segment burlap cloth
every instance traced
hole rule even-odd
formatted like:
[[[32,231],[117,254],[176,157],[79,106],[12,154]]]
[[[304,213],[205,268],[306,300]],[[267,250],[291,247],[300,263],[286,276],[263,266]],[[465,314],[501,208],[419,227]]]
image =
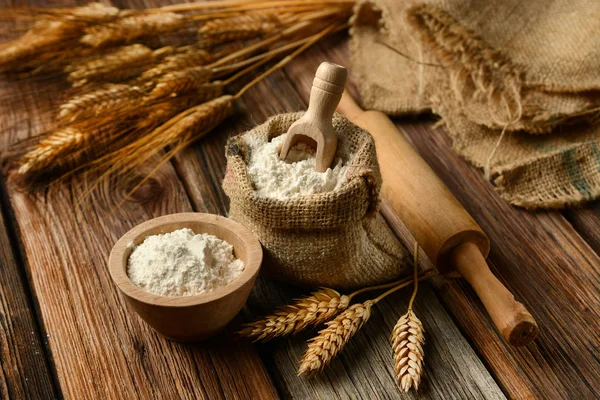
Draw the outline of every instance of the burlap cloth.
[[[600,138],[598,115],[600,98],[600,1],[590,0],[521,1],[433,0],[416,1],[370,0],[358,3],[352,23],[350,48],[352,71],[361,93],[363,105],[393,115],[410,114],[432,111],[442,116],[446,129],[453,140],[455,150],[479,167],[487,166],[502,197],[513,204],[529,208],[559,208],[597,198],[600,194],[600,155],[597,143]]]
[[[407,273],[410,269],[407,252],[400,244],[377,211],[381,179],[373,139],[369,134],[339,115],[334,116],[333,125],[338,135],[338,148],[336,156],[342,158],[344,164],[350,166],[347,175],[347,183],[334,191],[282,200],[257,196],[247,172],[247,165],[251,149],[248,143],[266,142],[286,132],[291,125],[302,113],[278,115],[250,131],[229,140],[227,147],[227,168],[222,187],[230,199],[229,217],[242,223],[255,233],[263,246],[265,253],[262,273],[277,279],[300,285],[342,288],[354,288],[388,281]]]

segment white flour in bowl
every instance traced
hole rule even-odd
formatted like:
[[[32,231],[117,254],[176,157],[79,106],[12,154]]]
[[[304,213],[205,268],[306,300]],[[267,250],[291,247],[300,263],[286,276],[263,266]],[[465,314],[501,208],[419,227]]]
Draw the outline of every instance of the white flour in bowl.
[[[235,258],[232,245],[212,235],[206,234],[197,234],[189,228],[183,228],[170,233],[148,236],[142,243],[137,246],[130,244],[133,248],[128,260],[127,273],[130,279],[134,284],[147,291],[158,295],[169,296],[185,296],[196,295],[209,292],[230,283],[241,274],[245,267],[243,261]]]
[[[249,143],[251,150],[248,165],[248,173],[256,191],[259,196],[284,200],[301,196],[332,191],[342,186],[346,181],[347,166],[343,166],[340,158],[335,159],[331,167],[324,172],[317,172],[315,168],[316,163],[314,155],[307,154],[307,159],[291,163],[286,162],[279,159],[278,150],[286,135],[281,135],[266,143],[262,142]]]

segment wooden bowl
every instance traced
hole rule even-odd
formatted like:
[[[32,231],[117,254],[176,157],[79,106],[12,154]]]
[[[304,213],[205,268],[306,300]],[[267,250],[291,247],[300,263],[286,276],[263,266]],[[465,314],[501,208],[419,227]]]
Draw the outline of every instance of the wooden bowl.
[[[114,246],[109,257],[109,268],[112,279],[130,304],[143,320],[161,335],[172,340],[188,342],[207,338],[217,333],[229,323],[245,304],[259,271],[262,260],[262,247],[251,231],[235,221],[217,215],[198,213],[181,213],[159,217],[138,225],[126,233]],[[198,233],[208,233],[230,243],[234,249],[234,255],[245,263],[245,269],[235,280],[225,286],[201,295],[170,297],[150,293],[133,284],[127,274],[126,269],[129,256],[132,250],[130,243],[140,244],[147,236],[168,233],[181,228],[189,228]]]

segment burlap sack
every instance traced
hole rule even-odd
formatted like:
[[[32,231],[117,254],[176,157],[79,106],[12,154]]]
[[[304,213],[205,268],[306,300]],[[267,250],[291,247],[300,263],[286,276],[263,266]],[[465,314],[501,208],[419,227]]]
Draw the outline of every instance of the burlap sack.
[[[227,146],[227,168],[222,187],[230,199],[229,216],[245,225],[254,232],[263,245],[265,256],[262,272],[270,277],[300,285],[342,288],[355,288],[391,280],[410,271],[407,252],[399,243],[377,211],[381,179],[373,140],[369,134],[339,115],[334,115],[333,124],[338,136],[338,155],[350,168],[347,174],[347,183],[335,191],[281,200],[257,196],[247,172],[247,164],[251,148],[248,143],[266,142],[286,132],[293,122],[303,114],[295,113],[275,116],[263,124],[244,134],[231,139]]]
[[[529,209],[558,209],[583,203],[600,197],[600,149],[598,142],[600,131],[597,125],[581,121],[577,124],[556,128],[557,131],[549,135],[532,135],[525,132],[512,132],[500,142],[495,152],[491,170],[491,178],[502,198],[512,204]],[[444,123],[453,141],[454,149],[478,167],[484,167],[490,155],[498,143],[498,131],[474,123],[458,113],[447,101],[440,101],[434,95],[432,107],[435,113],[444,116]]]
[[[478,166],[488,166],[497,176],[496,182],[503,197],[512,203],[530,208],[555,208],[597,198],[599,159],[575,157],[573,162],[559,161],[561,152],[593,155],[592,148],[600,137],[596,118],[600,104],[600,34],[600,2],[593,0],[519,1],[485,2],[473,0],[373,0],[363,2],[357,7],[351,31],[351,63],[364,105],[394,115],[432,110],[442,116],[457,151]],[[493,152],[503,129],[513,133]],[[531,135],[546,134],[541,140]]]

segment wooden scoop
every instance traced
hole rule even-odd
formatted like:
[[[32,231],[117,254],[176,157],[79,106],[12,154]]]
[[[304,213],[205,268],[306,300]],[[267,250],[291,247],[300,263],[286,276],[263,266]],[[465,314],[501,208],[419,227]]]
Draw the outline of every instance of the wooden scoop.
[[[281,160],[290,162],[299,161],[296,155],[290,151],[295,144],[301,142],[316,148],[316,171],[325,172],[331,165],[335,156],[337,145],[337,137],[332,124],[332,118],[344,90],[348,71],[344,67],[328,62],[322,62],[317,70],[311,90],[309,105],[306,113],[289,128],[279,154]]]

